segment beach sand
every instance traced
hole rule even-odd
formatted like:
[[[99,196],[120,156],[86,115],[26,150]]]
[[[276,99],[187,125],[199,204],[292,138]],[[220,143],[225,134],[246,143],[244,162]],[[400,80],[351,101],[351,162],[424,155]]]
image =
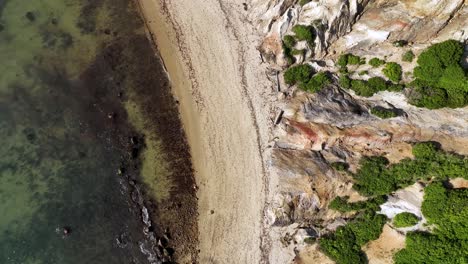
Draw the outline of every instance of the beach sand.
[[[261,59],[256,47],[257,40],[253,29],[245,18],[247,14],[241,2],[227,5],[226,1],[208,0],[173,1],[155,0],[139,0],[138,2],[150,33],[165,64],[171,83],[174,95],[178,101],[181,117],[190,147],[198,187],[199,235],[199,263],[260,263],[265,261],[264,253],[266,247],[262,241],[263,233],[263,218],[268,184],[266,162],[268,156],[267,145],[270,133],[268,128],[271,124],[269,98],[275,93],[265,75],[266,65],[261,63]],[[178,262],[188,261],[188,257]]]

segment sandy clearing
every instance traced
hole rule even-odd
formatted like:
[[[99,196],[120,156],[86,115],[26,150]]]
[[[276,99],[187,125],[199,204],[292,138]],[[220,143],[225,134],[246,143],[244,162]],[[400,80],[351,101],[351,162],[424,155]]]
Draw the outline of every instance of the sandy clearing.
[[[199,263],[259,263],[264,261],[262,249],[263,225],[263,213],[265,202],[267,181],[265,164],[268,155],[264,152],[269,136],[269,122],[270,107],[267,100],[273,93],[264,73],[266,65],[261,66],[260,57],[255,48],[257,43],[251,26],[244,18],[247,14],[243,9],[242,2],[231,4],[215,0],[169,1],[160,0],[139,0],[140,7],[168,71],[175,97],[179,100],[181,116],[190,146],[197,182],[199,186]]]

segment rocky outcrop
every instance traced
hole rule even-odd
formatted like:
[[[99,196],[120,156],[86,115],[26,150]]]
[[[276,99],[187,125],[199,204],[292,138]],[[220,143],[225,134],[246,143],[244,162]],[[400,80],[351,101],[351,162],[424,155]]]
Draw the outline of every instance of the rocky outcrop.
[[[310,246],[297,239],[289,239],[300,229],[314,229],[316,237],[345,224],[347,215],[328,210],[328,203],[337,196],[350,196],[351,201],[365,199],[352,189],[353,180],[348,174],[338,172],[329,166],[334,162],[345,162],[349,164],[351,173],[357,171],[359,160],[364,156],[385,156],[393,164],[405,158],[412,158],[412,143],[423,141],[438,141],[445,151],[468,155],[468,108],[431,110],[414,107],[408,103],[403,93],[380,92],[369,98],[360,97],[339,87],[335,78],[332,83],[318,93],[309,94],[287,86],[280,77],[278,81],[280,118],[275,121],[275,138],[272,150],[270,196],[265,216],[265,221],[270,230],[268,244],[270,248],[269,257],[271,263],[288,263],[295,259],[297,263],[327,263],[331,261],[317,250],[317,245]],[[342,53],[349,52],[368,58],[378,56],[387,60],[401,62],[402,54],[410,49],[417,55],[431,43],[451,39],[466,41],[468,32],[468,8],[464,0],[334,0],[312,1],[302,6],[295,0],[252,0],[249,18],[263,37],[258,49],[273,69],[278,70],[287,65],[283,52],[282,40],[285,35],[293,34],[291,29],[296,25],[312,25],[316,33],[315,45],[311,48],[303,41],[296,44],[295,49],[306,49],[305,56],[296,56],[297,63],[307,63],[317,70],[336,72],[333,61]],[[392,218],[397,212],[410,211],[421,217],[420,207],[422,200],[421,186],[414,185],[393,195],[380,211]],[[405,235],[387,225],[380,239],[369,244],[365,251],[378,263],[385,263],[394,250],[401,248]],[[368,78],[374,76],[382,76],[381,69],[376,70],[367,65],[350,67],[356,73],[351,78]],[[383,120],[369,113],[372,107],[392,108],[399,113],[398,117]],[[401,64],[405,72],[413,70],[415,63],[406,62]],[[403,48],[394,46],[393,41],[405,40],[409,45]],[[392,236],[399,242],[387,247],[384,242]],[[355,76],[361,70],[369,71],[368,77]],[[454,181],[453,186],[465,186],[467,181]]]

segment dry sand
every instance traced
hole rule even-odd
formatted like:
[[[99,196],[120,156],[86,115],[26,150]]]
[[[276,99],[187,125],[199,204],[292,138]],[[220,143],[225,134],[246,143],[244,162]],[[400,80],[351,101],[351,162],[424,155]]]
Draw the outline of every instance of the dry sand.
[[[232,4],[217,0],[138,0],[141,10],[169,74],[175,97],[180,103],[181,116],[191,149],[196,178],[199,188],[199,263],[260,263],[265,261],[262,248],[263,226],[263,213],[267,191],[267,172],[264,165],[267,155],[265,149],[269,138],[270,114],[269,98],[274,92],[265,75],[265,64],[261,64],[260,56],[256,48],[257,38],[246,18],[248,12],[243,9],[242,1]]]

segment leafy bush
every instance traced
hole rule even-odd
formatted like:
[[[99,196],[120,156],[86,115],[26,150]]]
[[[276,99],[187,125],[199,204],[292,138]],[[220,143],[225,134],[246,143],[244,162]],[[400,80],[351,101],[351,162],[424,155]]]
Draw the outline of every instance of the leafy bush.
[[[290,35],[286,35],[283,39],[283,41],[284,45],[290,48],[293,48],[295,46],[296,42],[295,38],[293,37],[295,36]]]
[[[402,76],[402,69],[400,65],[394,62],[388,62],[385,66],[385,67],[382,71],[386,77],[388,77],[390,81],[396,82],[396,83],[400,81]]]
[[[368,80],[369,81],[359,80],[351,80],[351,89],[355,91],[357,95],[368,97],[372,96],[375,92],[383,91],[387,89],[387,85],[385,80],[379,77],[373,77]]]
[[[338,59],[336,64],[342,68],[347,66],[348,65],[354,65],[365,64],[365,59],[355,55],[347,53],[348,54],[342,54]]]
[[[306,83],[303,83],[299,86],[304,90],[310,92],[316,92],[320,90],[326,85],[330,83],[331,83],[331,81],[327,74],[324,72],[320,72],[316,74]]]
[[[411,50],[406,52],[405,52],[402,57],[402,61],[408,62],[412,62],[415,56],[413,52]]]
[[[313,27],[311,26],[299,25],[295,25],[292,29],[292,30],[295,34],[297,40],[302,41],[306,41],[310,47],[314,46],[315,35],[315,31]]]
[[[349,197],[348,196],[340,197],[339,196],[332,200],[329,205],[329,208],[337,211],[344,212],[357,211],[367,209],[374,211],[378,209],[380,205],[386,202],[386,197],[384,196],[379,196],[375,198],[371,198],[366,201],[362,201],[351,203],[348,202]]]
[[[396,117],[399,115],[392,109],[387,109],[380,107],[374,107],[370,109],[371,114],[372,114],[380,118],[385,119]]]
[[[303,6],[308,3],[312,1],[310,0],[300,0],[299,2],[300,6]]]
[[[434,177],[443,179],[461,177],[468,179],[468,159],[465,157],[447,153],[434,149],[436,145],[430,146],[434,143],[418,143],[413,147],[414,151],[415,159],[404,159],[398,163],[388,166],[389,162],[385,157],[365,157],[360,160],[360,168],[354,176],[356,182],[353,186],[357,191],[366,196],[383,195],[387,194],[400,188],[405,187],[413,183],[418,179],[424,179]]]
[[[407,212],[397,214],[394,218],[393,221],[394,226],[398,228],[404,227],[408,227],[416,225],[419,221],[419,218],[415,215],[411,213]]]
[[[287,85],[293,85],[297,83],[307,83],[310,79],[312,74],[312,70],[313,70],[311,66],[307,64],[301,64],[303,65],[298,65],[291,67],[286,70],[284,74],[284,79]]]
[[[369,61],[369,65],[370,65],[375,68],[379,67],[385,64],[385,61],[378,58],[373,58]]]
[[[410,102],[418,106],[433,109],[444,107],[462,107],[468,104],[468,79],[465,72],[462,67],[461,62],[463,51],[463,44],[455,40],[449,40],[435,44],[431,46],[421,53],[417,61],[418,65],[414,70],[415,81],[411,84],[416,87],[415,92],[415,98],[411,98]]]
[[[333,162],[330,166],[336,170],[341,171],[346,171],[349,167],[349,165],[347,163],[343,162]]]
[[[364,71],[360,71],[359,74],[359,75],[363,76],[361,75],[367,75],[368,73],[368,71],[366,70],[362,70]]]
[[[339,78],[339,85],[343,88],[347,89],[351,88],[351,79],[347,76],[349,75],[343,74],[341,74]]]
[[[382,215],[378,215],[371,212],[365,212],[351,223],[337,228],[336,232],[326,237],[322,237],[320,240],[320,247],[325,254],[326,254],[338,264],[347,264],[366,263],[367,259],[365,255],[361,250],[361,247],[370,241],[378,238],[386,221],[386,217]]]
[[[395,47],[403,47],[407,45],[409,43],[405,40],[396,40],[398,41],[394,41],[393,44]]]
[[[352,65],[356,65],[363,64],[362,61],[363,61],[363,59],[365,64],[365,59],[358,56],[352,54],[348,54],[347,60],[347,64]]]

